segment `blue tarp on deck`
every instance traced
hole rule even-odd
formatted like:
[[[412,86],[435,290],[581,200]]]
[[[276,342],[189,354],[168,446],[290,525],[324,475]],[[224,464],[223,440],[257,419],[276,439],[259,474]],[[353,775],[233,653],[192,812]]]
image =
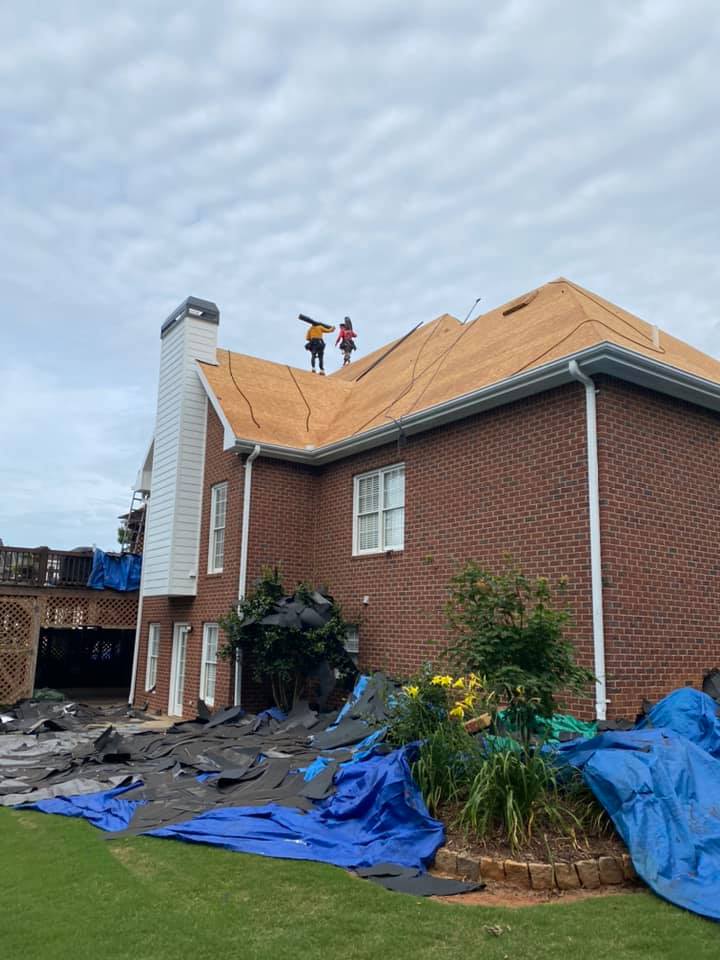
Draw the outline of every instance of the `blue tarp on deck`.
[[[96,590],[111,589],[122,592],[135,591],[139,589],[142,563],[142,556],[133,554],[112,555],[96,548],[93,552],[93,564],[87,586]]]

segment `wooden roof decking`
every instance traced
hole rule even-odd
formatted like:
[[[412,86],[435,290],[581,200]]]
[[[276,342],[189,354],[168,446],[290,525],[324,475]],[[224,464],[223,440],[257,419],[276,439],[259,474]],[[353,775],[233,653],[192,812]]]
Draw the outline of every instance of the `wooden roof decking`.
[[[314,448],[336,442],[509,378],[515,375],[602,343],[612,343],[720,385],[720,362],[579,286],[560,278],[464,324],[446,314],[325,378],[307,371],[219,349],[217,353],[218,366],[202,363],[202,370],[237,438],[300,449]]]

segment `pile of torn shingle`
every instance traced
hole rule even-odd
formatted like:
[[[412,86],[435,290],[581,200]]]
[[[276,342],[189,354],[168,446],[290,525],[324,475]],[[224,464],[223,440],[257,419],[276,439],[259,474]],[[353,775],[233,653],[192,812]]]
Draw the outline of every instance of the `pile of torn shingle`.
[[[37,804],[57,798],[82,797],[123,787],[122,800],[136,801],[130,822],[113,828],[112,837],[166,828],[220,808],[286,807],[308,812],[335,792],[334,777],[341,765],[373,749],[376,755],[391,752],[380,743],[387,718],[387,699],[392,687],[380,673],[358,685],[354,695],[338,713],[318,714],[302,702],[287,716],[274,709],[250,716],[235,706],[210,715],[205,709],[195,720],[176,723],[167,730],[148,729],[124,709],[111,711],[67,703],[24,701],[0,716],[0,805]],[[404,889],[417,895],[464,892],[468,886],[426,875],[423,869],[408,869],[380,862],[376,867],[365,868],[361,874],[391,889]]]
[[[116,725],[107,723],[109,711],[71,703],[25,701],[0,717],[0,805],[10,806],[56,796],[83,795],[141,780],[143,785],[125,795],[129,799],[146,801],[136,812],[128,832],[137,832],[180,821],[212,807],[260,805],[270,802],[303,809],[332,792],[332,777],[339,763],[352,758],[351,747],[369,736],[385,719],[384,682],[378,676],[336,726],[337,713],[319,715],[302,702],[286,717],[277,709],[250,716],[236,706],[211,715],[203,709],[196,720],[176,723],[167,730],[132,730],[122,707],[111,712]],[[308,781],[290,772],[305,768],[332,749],[323,773]],[[197,782],[198,774],[212,774],[205,782]]]

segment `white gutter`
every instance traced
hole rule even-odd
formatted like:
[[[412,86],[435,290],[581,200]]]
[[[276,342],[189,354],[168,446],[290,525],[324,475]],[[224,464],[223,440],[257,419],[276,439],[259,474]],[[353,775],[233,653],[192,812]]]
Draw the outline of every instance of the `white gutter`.
[[[244,471],[243,510],[241,528],[241,544],[240,567],[238,590],[238,599],[241,600],[245,597],[247,585],[247,570],[249,527],[252,485],[252,464],[262,450],[259,444],[255,444],[252,451],[247,458],[244,465]],[[234,702],[238,707],[241,702],[242,668],[242,652],[238,647],[235,654],[234,687]]]
[[[594,671],[596,679],[596,718],[602,720],[606,719],[607,692],[606,685],[601,545],[597,429],[596,389],[593,380],[582,372],[576,360],[571,360],[568,365],[570,375],[585,386],[586,409],[588,495],[590,538],[594,663]]]

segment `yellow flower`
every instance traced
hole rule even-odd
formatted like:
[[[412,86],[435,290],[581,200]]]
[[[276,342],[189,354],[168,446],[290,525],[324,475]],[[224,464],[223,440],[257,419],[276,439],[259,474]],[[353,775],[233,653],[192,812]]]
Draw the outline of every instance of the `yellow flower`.
[[[417,698],[419,694],[419,686],[411,685],[403,688],[404,692],[411,698]]]
[[[465,711],[463,706],[461,704],[457,704],[449,713],[449,716],[454,718],[463,719],[465,715]]]
[[[477,676],[473,673],[470,673],[468,680],[468,684],[471,689],[473,689],[480,686],[480,682]]]
[[[432,678],[431,684],[438,685],[444,687],[449,687],[452,683],[452,677],[445,675],[437,675]]]
[[[468,694],[460,703],[465,706],[471,709],[474,705],[476,698],[473,694]]]
[[[451,685],[455,689],[463,689],[465,684],[464,677],[460,677]]]

